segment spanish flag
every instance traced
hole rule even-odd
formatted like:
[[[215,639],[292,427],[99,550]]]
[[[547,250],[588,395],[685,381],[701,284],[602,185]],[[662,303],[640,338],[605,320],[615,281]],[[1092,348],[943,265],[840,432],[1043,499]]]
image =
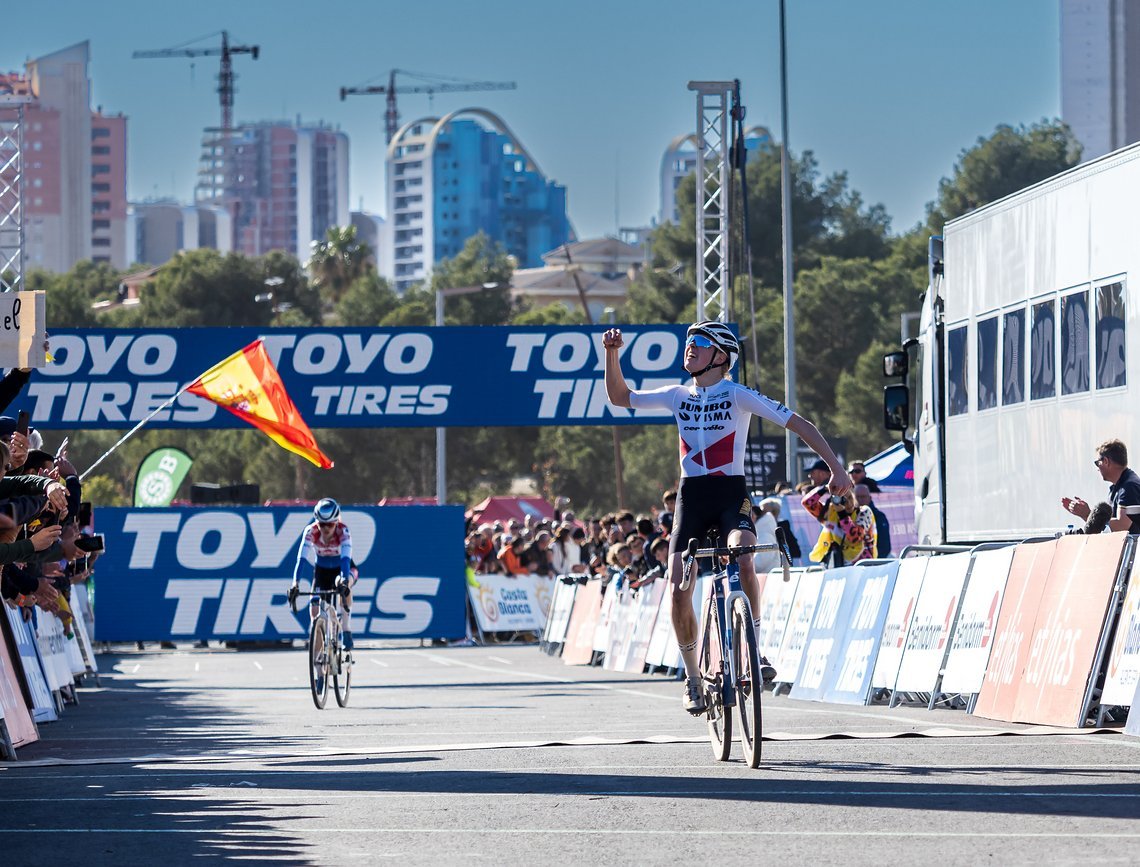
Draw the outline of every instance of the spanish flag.
[[[185,389],[190,392],[222,406],[238,417],[258,428],[285,449],[303,457],[321,468],[330,469],[334,464],[319,448],[310,430],[287,393],[278,372],[269,358],[262,341],[258,339],[243,349],[220,362],[203,374]]]

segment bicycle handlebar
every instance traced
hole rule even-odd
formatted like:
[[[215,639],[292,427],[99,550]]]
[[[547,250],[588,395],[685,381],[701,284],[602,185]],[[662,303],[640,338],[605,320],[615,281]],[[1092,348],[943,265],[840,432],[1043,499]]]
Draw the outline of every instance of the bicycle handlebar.
[[[775,543],[761,543],[722,547],[698,548],[698,539],[690,539],[683,562],[683,576],[679,586],[682,591],[688,590],[692,580],[692,568],[695,560],[699,557],[728,557],[734,560],[743,555],[762,552],[779,552],[784,582],[790,581],[790,553],[782,540]]]

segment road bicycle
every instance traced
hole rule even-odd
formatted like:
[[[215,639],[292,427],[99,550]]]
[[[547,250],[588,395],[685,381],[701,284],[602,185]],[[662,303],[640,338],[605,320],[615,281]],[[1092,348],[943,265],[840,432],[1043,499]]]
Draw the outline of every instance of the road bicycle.
[[[344,648],[341,639],[341,626],[334,599],[337,594],[336,590],[324,590],[308,594],[310,601],[317,600],[319,613],[311,621],[308,642],[309,678],[313,702],[319,710],[326,706],[330,678],[332,683],[337,705],[343,708],[348,704],[351,683],[352,663],[351,652]],[[297,611],[295,598],[292,604],[293,612]]]
[[[736,706],[740,729],[740,738],[745,760],[753,770],[760,765],[762,734],[761,696],[763,689],[760,658],[750,603],[740,584],[738,558],[755,553],[777,551],[780,555],[784,581],[790,580],[790,555],[784,542],[724,547],[716,546],[714,537],[712,547],[698,549],[696,539],[691,540],[688,547],[681,589],[686,591],[692,580],[693,564],[698,557],[713,557],[715,562],[726,561],[719,571],[710,576],[711,590],[702,626],[699,659],[701,682],[704,689],[709,736],[714,755],[718,761],[727,761],[731,752],[732,726],[732,708]]]

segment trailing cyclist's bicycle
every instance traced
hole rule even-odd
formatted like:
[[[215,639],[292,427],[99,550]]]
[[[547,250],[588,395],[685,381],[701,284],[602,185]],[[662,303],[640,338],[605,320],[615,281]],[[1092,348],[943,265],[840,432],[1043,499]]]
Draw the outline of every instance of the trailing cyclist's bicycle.
[[[330,678],[338,707],[347,707],[351,685],[352,662],[351,653],[344,648],[341,639],[341,629],[334,598],[337,594],[333,589],[308,594],[311,601],[316,600],[318,604],[318,612],[310,624],[308,648],[310,686],[314,703],[318,709],[323,709],[326,703]],[[298,610],[294,598],[292,605],[294,613]]]
[[[688,547],[681,589],[686,589],[691,581],[693,561],[699,557],[728,558],[725,567],[711,576],[712,590],[702,626],[699,659],[701,682],[704,689],[710,742],[717,761],[727,761],[731,752],[732,724],[732,708],[736,706],[744,758],[752,769],[760,764],[762,733],[761,695],[764,683],[750,603],[740,584],[738,558],[758,552],[779,551],[785,580],[789,580],[790,557],[784,544],[758,544],[741,546],[698,548],[695,538]]]

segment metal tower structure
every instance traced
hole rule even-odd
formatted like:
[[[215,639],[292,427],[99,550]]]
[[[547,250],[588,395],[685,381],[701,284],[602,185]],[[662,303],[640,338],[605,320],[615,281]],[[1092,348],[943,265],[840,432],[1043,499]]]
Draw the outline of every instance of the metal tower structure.
[[[339,91],[340,100],[344,101],[347,95],[386,95],[385,125],[387,142],[391,142],[399,128],[399,118],[396,95],[400,93],[425,93],[432,97],[436,93],[513,90],[517,88],[516,82],[471,81],[455,78],[410,72],[393,68],[389,73],[387,86],[377,85],[350,87],[341,87]],[[396,74],[420,79],[428,83],[417,85],[396,85]]]
[[[0,94],[0,292],[23,290],[24,286],[25,262],[25,231],[23,201],[23,147],[24,107],[32,98],[22,95]]]
[[[729,131],[734,81],[689,81],[688,88],[697,93],[696,140],[697,161],[696,180],[697,318],[727,321],[730,314],[729,306],[728,243],[729,235],[730,145],[731,141]]]

